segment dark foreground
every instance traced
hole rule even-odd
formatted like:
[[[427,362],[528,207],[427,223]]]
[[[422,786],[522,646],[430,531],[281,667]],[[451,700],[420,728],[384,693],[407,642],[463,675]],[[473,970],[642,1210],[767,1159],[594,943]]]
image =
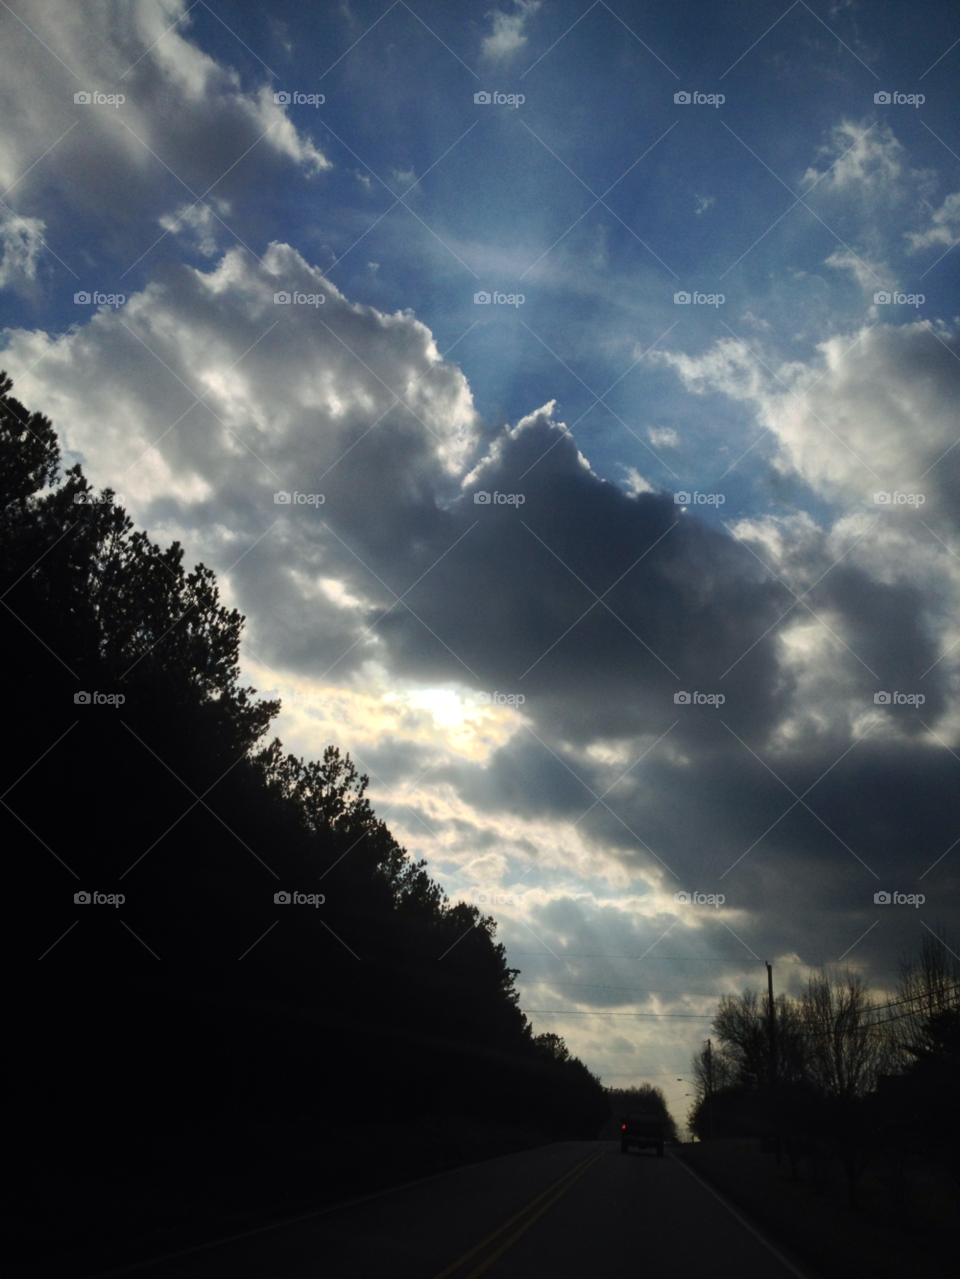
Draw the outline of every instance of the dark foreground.
[[[493,1279],[585,1279],[599,1279],[642,1271],[661,1279],[683,1279],[719,1271],[743,1279],[784,1279],[789,1275],[811,1276],[757,1236],[676,1158],[635,1153],[622,1156],[613,1142],[563,1142],[502,1157],[365,1199],[288,1224],[116,1273],[156,1277],[230,1276],[281,1279],[322,1274],[330,1279],[364,1279],[387,1274],[393,1279],[467,1279],[484,1274]]]

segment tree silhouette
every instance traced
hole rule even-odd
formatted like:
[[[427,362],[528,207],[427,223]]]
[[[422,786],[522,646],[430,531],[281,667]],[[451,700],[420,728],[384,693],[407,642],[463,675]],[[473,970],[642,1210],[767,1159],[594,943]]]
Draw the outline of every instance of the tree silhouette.
[[[7,704],[16,739],[0,821],[11,865],[29,879],[24,911],[35,954],[18,990],[30,1071],[23,1094],[47,1123],[22,1154],[26,1175],[52,1194],[49,1168],[59,1168],[62,1230],[110,1232],[103,1196],[137,1185],[144,1202],[176,1170],[235,1204],[244,1196],[335,1192],[338,1157],[308,1159],[301,1138],[289,1137],[281,1157],[257,1163],[254,1134],[282,1113],[297,1114],[318,1143],[337,1141],[334,1114],[357,1114],[382,1087],[385,1066],[403,1085],[404,1113],[497,1119],[547,1137],[594,1135],[608,1108],[600,1083],[556,1036],[533,1036],[493,920],[466,903],[454,903],[395,839],[366,798],[368,778],[336,747],[307,762],[266,737],[280,706],[240,683],[242,615],[221,605],[215,574],[202,564],[189,571],[178,543],[163,549],[135,527],[109,490],[93,493],[78,465],[62,472],[54,426],[12,398],[10,380],[0,373],[0,627],[14,679]],[[60,1137],[81,1113],[100,1115],[96,1143],[70,1153]],[[123,908],[89,907],[72,898],[82,888],[125,897]],[[274,897],[280,890],[310,893],[321,906],[296,907]],[[93,693],[114,699],[109,706],[89,702]]]

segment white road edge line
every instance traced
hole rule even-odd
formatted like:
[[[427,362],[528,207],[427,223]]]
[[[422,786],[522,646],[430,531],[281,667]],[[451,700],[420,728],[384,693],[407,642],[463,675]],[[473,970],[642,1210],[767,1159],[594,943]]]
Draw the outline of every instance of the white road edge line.
[[[724,1206],[728,1212],[766,1248],[775,1256],[788,1271],[798,1279],[815,1279],[813,1272],[800,1270],[776,1248],[734,1208],[730,1202],[692,1169],[684,1160],[671,1152],[670,1156],[672,1160],[681,1166]]]

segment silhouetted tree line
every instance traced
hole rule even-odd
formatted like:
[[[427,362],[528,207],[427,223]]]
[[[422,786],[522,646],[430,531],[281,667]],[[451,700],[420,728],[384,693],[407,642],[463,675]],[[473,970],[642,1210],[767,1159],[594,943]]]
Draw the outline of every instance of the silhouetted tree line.
[[[178,543],[163,549],[136,528],[108,491],[95,495],[77,464],[63,471],[54,427],[10,397],[11,381],[0,373],[0,614],[6,658],[8,765],[1,817],[9,867],[27,880],[28,951],[19,988],[28,1018],[21,1043],[31,1095],[45,1119],[37,1141],[59,1168],[70,1145],[85,1176],[123,1156],[135,1170],[153,1133],[188,1152],[201,1130],[222,1155],[250,1125],[282,1119],[298,1126],[303,1146],[322,1159],[319,1135],[330,1125],[372,1121],[365,1100],[377,1096],[393,1120],[442,1110],[518,1123],[554,1136],[591,1137],[608,1113],[603,1088],[555,1036],[533,1036],[493,921],[468,904],[454,904],[397,842],[364,795],[367,779],[333,746],[316,762],[296,758],[265,737],[280,702],[262,701],[239,678],[240,613],[221,605],[214,573],[202,565],[188,572]],[[274,903],[279,891],[324,895],[322,906]],[[125,896],[123,905],[74,903],[78,891]],[[74,702],[79,692],[123,697],[123,704]]]
[[[917,1174],[931,1171],[960,1195],[960,962],[943,937],[931,934],[922,941],[918,953],[903,959],[897,994],[884,1004],[871,999],[857,974],[821,971],[811,976],[798,999],[777,995],[771,1011],[768,995],[751,990],[721,999],[713,1023],[714,1042],[694,1055],[692,1065],[697,1092],[687,1123],[698,1138],[757,1136],[773,1151],[789,1159],[793,1177],[808,1177],[823,1191],[833,1167],[842,1170],[850,1205],[857,1207],[859,1184],[868,1169],[892,1191],[898,1210],[909,1221]]]

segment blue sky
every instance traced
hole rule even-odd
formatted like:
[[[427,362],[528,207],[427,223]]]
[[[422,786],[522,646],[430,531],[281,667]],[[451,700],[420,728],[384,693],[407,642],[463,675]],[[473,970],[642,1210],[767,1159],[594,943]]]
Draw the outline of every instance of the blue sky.
[[[23,402],[52,416],[68,457],[121,493],[136,522],[212,566],[248,620],[243,667],[256,687],[285,693],[279,735],[307,755],[336,740],[368,770],[377,808],[454,896],[512,894],[500,921],[528,1005],[609,1080],[681,1075],[718,994],[756,980],[767,957],[799,976],[871,935],[854,957],[878,991],[927,923],[876,914],[871,893],[882,880],[911,892],[933,862],[930,922],[953,911],[960,621],[957,457],[960,140],[957,131],[958,11],[948,4],[578,4],[561,0],[253,5],[166,0],[76,5],[20,0],[2,11],[5,135],[0,143],[3,359]],[[693,913],[672,897],[679,887],[715,893],[741,876],[719,914]],[[724,689],[727,702],[678,714],[673,692]],[[889,712],[871,696],[889,685],[927,699]],[[323,492],[323,506],[282,509],[272,492]],[[475,490],[523,494],[523,506],[476,505]],[[322,306],[273,303],[282,290],[325,296]],[[778,816],[803,783],[824,797]],[[916,777],[927,799],[922,821],[904,795]],[[73,300],[85,291],[125,298],[101,308]],[[476,699],[527,689],[519,706]],[[477,92],[524,98],[521,104],[475,102]],[[479,291],[524,301],[477,304]],[[76,92],[125,98],[75,103]],[[322,106],[275,97],[324,95]],[[712,497],[683,507],[678,492]]]

